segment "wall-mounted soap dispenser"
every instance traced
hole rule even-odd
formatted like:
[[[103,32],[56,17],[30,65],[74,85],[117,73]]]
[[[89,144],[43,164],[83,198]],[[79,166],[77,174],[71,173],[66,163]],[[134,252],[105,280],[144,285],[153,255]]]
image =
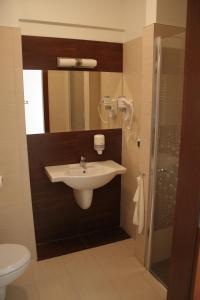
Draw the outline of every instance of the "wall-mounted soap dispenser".
[[[105,149],[105,136],[101,134],[96,134],[98,135],[94,135],[94,148],[100,156],[102,154],[104,149]]]

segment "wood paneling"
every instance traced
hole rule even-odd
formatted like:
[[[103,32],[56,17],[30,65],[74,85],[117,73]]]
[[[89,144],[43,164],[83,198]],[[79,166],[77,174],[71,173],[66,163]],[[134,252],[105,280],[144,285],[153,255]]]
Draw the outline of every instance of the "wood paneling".
[[[130,238],[127,233],[123,231],[120,227],[107,228],[99,230],[84,234],[79,235],[48,243],[44,243],[37,246],[38,260],[41,260],[70,253],[87,249],[119,241]]]
[[[97,67],[92,70],[96,71],[122,72],[123,68],[123,45],[119,43],[114,43],[93,41],[81,40],[58,38],[44,37],[26,36],[22,36],[23,67],[25,69],[32,69],[53,70],[57,70],[57,57],[89,58],[96,59],[98,63]]]
[[[200,298],[200,228],[198,231],[198,236],[196,244],[197,251],[196,252],[196,257],[194,271],[193,285],[192,300],[199,300]]]
[[[48,81],[48,72],[47,70],[43,70],[42,74],[43,78],[42,82],[43,84],[43,96],[44,112],[44,119],[45,131],[46,133],[50,132],[49,111],[49,98]]]
[[[193,265],[195,254],[195,245],[197,232],[200,203],[200,134],[199,130],[200,126],[200,41],[199,37],[200,35],[200,0],[188,0],[188,15],[186,41],[185,76],[184,77],[184,91],[182,123],[182,131],[180,159],[178,178],[177,199],[175,218],[173,244],[171,263],[171,267],[168,296],[168,300],[189,300],[191,296],[191,288]]]
[[[98,230],[119,226],[120,220],[120,206],[121,180],[120,176],[115,177],[110,183],[105,186],[94,191],[94,196],[92,206],[87,210],[83,210],[79,208],[74,199],[72,189],[63,183],[51,183],[47,177],[44,170],[44,166],[74,163],[79,162],[81,155],[86,157],[88,162],[92,161],[107,160],[111,159],[121,164],[121,142],[122,134],[121,129],[115,129],[111,130],[101,130],[59,133],[27,135],[31,190],[36,238],[37,244],[53,242],[52,241],[76,236]],[[106,144],[105,150],[102,155],[98,155],[93,146],[93,138],[96,133],[101,133],[105,134]]]

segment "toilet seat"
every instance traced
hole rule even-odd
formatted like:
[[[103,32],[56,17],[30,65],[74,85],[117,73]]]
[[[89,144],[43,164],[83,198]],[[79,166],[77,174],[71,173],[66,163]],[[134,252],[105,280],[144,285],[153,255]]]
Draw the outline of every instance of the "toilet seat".
[[[30,251],[25,247],[21,245],[13,244],[0,244],[0,277],[3,276],[7,275],[21,268],[28,263],[31,257]]]

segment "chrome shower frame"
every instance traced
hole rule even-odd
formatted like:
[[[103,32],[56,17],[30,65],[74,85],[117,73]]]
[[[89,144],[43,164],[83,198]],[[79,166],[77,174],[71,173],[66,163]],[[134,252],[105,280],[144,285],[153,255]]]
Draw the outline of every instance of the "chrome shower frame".
[[[147,241],[145,265],[148,270],[150,270],[151,257],[152,253],[152,247],[153,229],[154,225],[153,222],[154,218],[155,198],[156,185],[157,175],[157,161],[158,147],[159,125],[159,121],[160,115],[159,117],[160,99],[160,82],[162,62],[162,38],[156,36],[154,46],[154,78],[153,82],[154,82],[152,102],[152,109],[151,132],[151,144],[150,165],[149,200],[149,204],[148,211],[150,212],[148,218],[148,232]]]

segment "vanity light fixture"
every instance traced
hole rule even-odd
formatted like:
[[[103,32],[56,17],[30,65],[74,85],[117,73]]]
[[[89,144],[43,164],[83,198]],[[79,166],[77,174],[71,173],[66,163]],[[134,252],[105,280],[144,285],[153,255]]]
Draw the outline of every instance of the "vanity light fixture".
[[[93,59],[75,58],[69,58],[61,57],[57,57],[57,67],[62,68],[86,68],[91,69],[96,67],[97,65],[97,60]]]

